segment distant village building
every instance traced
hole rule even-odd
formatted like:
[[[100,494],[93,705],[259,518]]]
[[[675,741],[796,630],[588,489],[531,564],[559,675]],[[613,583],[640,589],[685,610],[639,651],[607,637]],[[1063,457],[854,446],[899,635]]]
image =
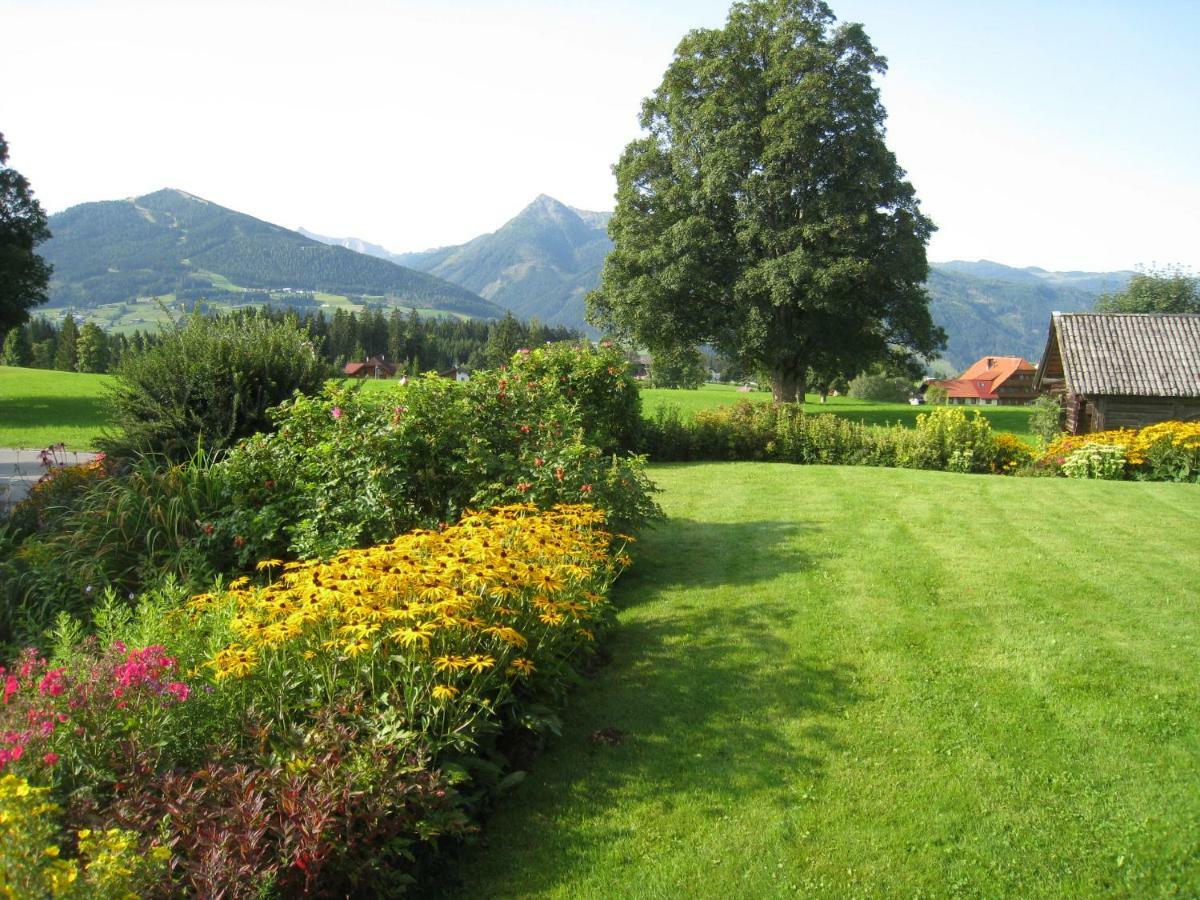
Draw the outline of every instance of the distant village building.
[[[464,382],[469,381],[470,376],[466,369],[456,366],[438,373],[440,377],[451,379],[460,382]]]
[[[397,370],[396,366],[388,362],[381,356],[374,356],[363,362],[350,362],[345,365],[343,371],[346,376],[363,379],[372,378],[391,378],[395,376]]]
[[[1036,399],[1037,392],[1034,388],[1034,379],[1036,368],[1032,363],[1020,357],[1000,356],[988,356],[980,359],[955,379],[929,381],[928,385],[938,386],[946,390],[946,403],[972,405],[1026,405]]]
[[[1046,349],[1036,374],[1035,387],[1062,397],[1065,409],[1065,428],[1069,433],[1078,434],[1124,427],[1139,427],[1167,420],[1192,420],[1200,418],[1200,314],[1056,313],[1052,315]]]

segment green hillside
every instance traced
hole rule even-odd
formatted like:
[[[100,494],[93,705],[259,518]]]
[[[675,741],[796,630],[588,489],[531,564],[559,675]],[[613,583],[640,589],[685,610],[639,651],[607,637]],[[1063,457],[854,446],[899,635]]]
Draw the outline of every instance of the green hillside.
[[[338,295],[369,295],[392,305],[433,309],[479,317],[497,317],[501,311],[469,290],[393,263],[318,242],[291,231],[177,190],[166,189],[137,198],[82,204],[50,217],[52,237],[40,251],[54,267],[50,305],[83,308],[134,301],[140,297],[172,295],[176,299],[232,300],[242,291],[327,293]]]
[[[430,273],[475,292],[523,319],[534,317],[545,323],[584,327],[584,295],[598,284],[601,265],[612,245],[605,230],[609,214],[576,210],[543,194],[494,233],[479,236],[466,244],[395,256],[396,262]]]
[[[1051,312],[1070,312],[1090,310],[1099,294],[1123,289],[1131,273],[1048,272],[1037,268],[1020,269],[986,261],[933,264],[928,282],[933,319],[946,330],[949,340],[944,356],[954,370],[959,371],[981,357],[996,354],[1022,356],[1036,363],[1044,350]]]

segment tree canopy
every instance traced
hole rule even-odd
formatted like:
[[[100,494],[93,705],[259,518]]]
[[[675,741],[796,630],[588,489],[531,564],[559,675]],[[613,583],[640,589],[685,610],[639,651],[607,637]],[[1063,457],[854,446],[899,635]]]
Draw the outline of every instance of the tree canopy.
[[[591,321],[632,338],[654,352],[706,343],[745,366],[769,371],[776,399],[791,401],[803,393],[807,370],[853,372],[900,349],[931,357],[944,343],[944,333],[933,325],[923,284],[928,270],[925,246],[934,229],[884,139],[884,110],[872,78],[887,67],[859,24],[840,24],[821,0],[752,0],[734,5],[724,28],[692,30],[681,42],[660,86],[643,104],[641,123],[647,134],[629,144],[616,165],[618,205],[608,228],[616,246],[605,262],[601,284],[588,300]]]
[[[47,300],[47,288],[52,268],[33,251],[37,245],[50,237],[46,216],[32,193],[27,179],[14,169],[8,167],[8,144],[0,133],[0,334],[29,320],[29,309]]]
[[[1151,269],[1135,274],[1124,291],[1105,294],[1098,298],[1095,309],[1100,312],[1147,313],[1200,313],[1200,278],[1189,274],[1183,269],[1176,266],[1160,269]]]

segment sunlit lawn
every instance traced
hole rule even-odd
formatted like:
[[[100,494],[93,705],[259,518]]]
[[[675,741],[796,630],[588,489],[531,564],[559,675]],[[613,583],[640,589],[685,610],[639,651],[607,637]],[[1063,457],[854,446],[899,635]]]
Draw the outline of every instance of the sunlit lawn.
[[[71,449],[90,449],[108,421],[101,400],[104,385],[110,380],[108,376],[0,366],[0,447],[9,448],[39,449],[61,442]]]
[[[615,594],[621,613],[608,664],[572,696],[565,731],[489,823],[485,844],[468,855],[454,891],[458,896],[632,897],[917,896],[1196,896],[1200,891],[1200,595],[1200,490],[1191,485],[1079,482],[891,470],[748,464],[654,466],[670,522],[646,536]]]

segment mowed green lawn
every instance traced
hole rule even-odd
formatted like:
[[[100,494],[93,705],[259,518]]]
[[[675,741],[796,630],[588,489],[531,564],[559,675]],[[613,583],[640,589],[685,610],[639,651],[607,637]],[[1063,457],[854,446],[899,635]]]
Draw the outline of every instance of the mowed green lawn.
[[[110,376],[0,366],[0,448],[40,449],[56,443],[65,443],[69,449],[81,450],[92,449],[96,438],[108,423],[101,399],[104,387],[110,380]]]
[[[1190,485],[1079,482],[877,469],[748,464],[653,466],[670,522],[643,537],[634,566],[616,586],[621,622],[608,644],[612,660],[572,696],[564,732],[499,810],[461,870],[458,896],[618,897],[931,896],[1197,896],[1200,883],[1200,490]]]
[[[706,384],[695,390],[643,388],[641,392],[644,413],[648,418],[661,408],[672,405],[678,407],[683,417],[689,419],[699,410],[711,409],[746,399],[752,402],[765,402],[771,399],[770,393],[763,391],[740,393],[734,385]],[[928,406],[863,401],[845,397],[829,397],[826,404],[821,404],[817,394],[807,394],[803,410],[808,414],[827,413],[849,417],[869,425],[888,425],[899,424],[914,428],[918,415],[929,410]],[[1013,433],[1022,438],[1032,442],[1034,438],[1029,429],[1030,408],[1011,406],[963,407],[968,410],[978,409],[990,422],[994,430]]]

